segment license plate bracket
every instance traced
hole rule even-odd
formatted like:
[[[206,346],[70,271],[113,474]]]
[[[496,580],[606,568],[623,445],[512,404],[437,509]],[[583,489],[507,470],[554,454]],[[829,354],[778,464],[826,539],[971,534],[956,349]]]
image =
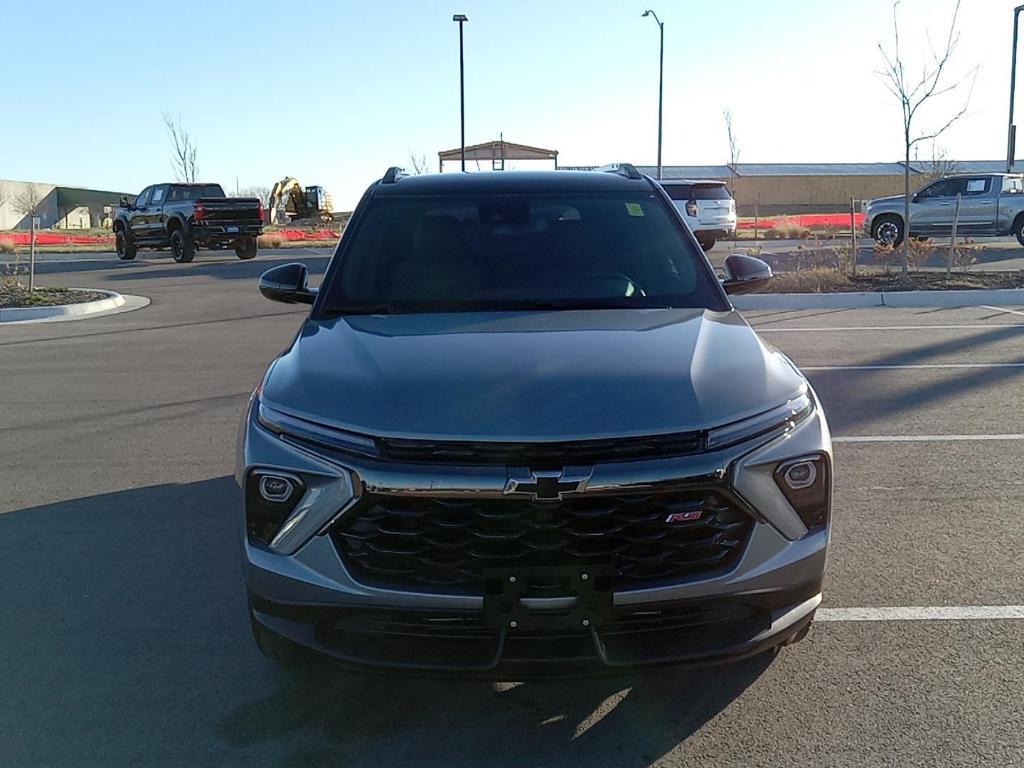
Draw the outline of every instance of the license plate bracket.
[[[483,606],[484,620],[487,625],[514,633],[534,631],[554,632],[572,630],[584,631],[607,620],[613,606],[612,569],[611,565],[582,565],[578,566],[498,567],[485,569],[483,573],[485,586]]]

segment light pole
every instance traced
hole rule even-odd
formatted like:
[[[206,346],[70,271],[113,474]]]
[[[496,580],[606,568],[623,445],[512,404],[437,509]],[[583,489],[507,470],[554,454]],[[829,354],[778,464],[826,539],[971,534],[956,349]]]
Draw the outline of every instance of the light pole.
[[[653,10],[644,10],[642,17],[652,16],[659,26],[660,32],[659,80],[658,119],[657,171],[657,176],[659,180],[662,178],[662,125],[663,83],[664,34],[664,25]]]
[[[458,23],[459,27],[460,80],[460,114],[461,136],[461,170],[465,173],[465,109],[464,86],[464,66],[463,43],[463,24],[468,21],[468,17],[464,14],[454,14],[453,21]]]
[[[1020,14],[1024,9],[1024,5],[1014,8],[1014,25],[1012,49],[1012,57],[1010,85],[1007,160],[1007,173],[1011,172],[1015,156],[1015,136],[1014,113],[1015,82],[1018,40],[1018,26]]]

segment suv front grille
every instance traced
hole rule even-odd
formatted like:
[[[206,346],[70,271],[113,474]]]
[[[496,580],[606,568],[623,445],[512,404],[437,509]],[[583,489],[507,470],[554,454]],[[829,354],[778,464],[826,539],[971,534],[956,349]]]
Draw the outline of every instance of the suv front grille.
[[[542,443],[534,442],[442,441],[390,438],[381,438],[380,444],[384,458],[395,462],[462,464],[478,464],[539,467],[613,462],[686,456],[701,452],[703,445],[703,433],[699,431],[638,437]]]
[[[718,491],[699,490],[665,493],[617,495],[579,495],[556,502],[535,502],[519,499],[452,499],[367,495],[332,528],[333,538],[356,579],[383,586],[407,588],[448,587],[463,591],[483,593],[485,568],[550,566],[611,565],[616,588],[642,587],[720,572],[730,568],[738,561],[754,520]],[[680,522],[665,521],[673,513]]]

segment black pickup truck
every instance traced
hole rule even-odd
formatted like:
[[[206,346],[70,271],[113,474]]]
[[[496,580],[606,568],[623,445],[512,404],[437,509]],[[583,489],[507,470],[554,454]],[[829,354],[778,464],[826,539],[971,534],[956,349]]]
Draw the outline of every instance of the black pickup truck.
[[[123,260],[134,259],[139,248],[169,248],[175,261],[182,263],[190,262],[199,248],[217,250],[232,246],[240,259],[250,259],[256,257],[258,236],[263,232],[263,206],[258,198],[227,198],[221,186],[216,184],[191,184],[165,183],[147,187],[132,201],[123,195],[113,223],[118,257]]]

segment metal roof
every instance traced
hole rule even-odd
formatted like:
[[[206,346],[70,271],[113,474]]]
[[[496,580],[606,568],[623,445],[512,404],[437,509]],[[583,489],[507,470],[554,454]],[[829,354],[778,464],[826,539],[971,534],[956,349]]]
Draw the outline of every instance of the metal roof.
[[[494,160],[503,158],[507,160],[557,160],[558,151],[500,140],[465,146],[465,156],[467,160]],[[444,161],[460,160],[462,153],[462,147],[438,152],[439,160]]]
[[[686,165],[662,166],[662,179],[703,179],[724,180],[729,179],[733,174],[727,165],[710,165],[706,166],[692,165]],[[637,166],[640,172],[653,177],[657,177],[657,166]]]
[[[904,174],[904,164],[898,163],[739,163],[737,170],[739,176],[812,176],[835,175],[864,176],[895,175]]]
[[[1006,173],[1006,160],[997,161],[952,161],[943,165],[949,165],[951,174],[992,173]],[[930,163],[918,161],[910,164],[922,172],[927,172],[930,167]],[[1024,163],[1018,161],[1014,166],[1014,172],[1020,173],[1024,169]]]

